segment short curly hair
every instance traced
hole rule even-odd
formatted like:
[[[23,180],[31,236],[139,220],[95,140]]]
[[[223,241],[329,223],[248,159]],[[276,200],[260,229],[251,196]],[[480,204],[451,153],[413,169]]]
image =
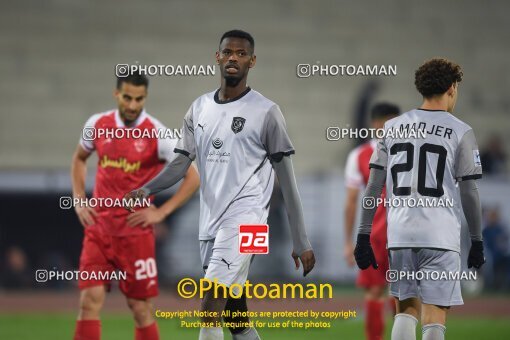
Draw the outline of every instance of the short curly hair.
[[[438,95],[444,94],[449,89],[451,85],[462,81],[463,73],[459,65],[444,58],[434,58],[426,62],[418,68],[415,73],[415,85],[417,89],[423,97],[428,98]]]

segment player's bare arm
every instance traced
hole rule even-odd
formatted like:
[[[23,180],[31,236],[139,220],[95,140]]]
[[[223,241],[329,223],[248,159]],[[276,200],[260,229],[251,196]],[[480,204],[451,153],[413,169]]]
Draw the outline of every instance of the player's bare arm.
[[[358,232],[357,243],[354,252],[354,256],[357,264],[360,269],[367,269],[371,264],[374,269],[378,268],[370,241],[370,235],[373,221],[377,208],[375,204],[371,207],[364,207],[362,211],[360,225]],[[363,201],[367,198],[379,198],[382,193],[386,178],[386,170],[371,167],[369,179],[366,189],[363,196]]]
[[[73,193],[73,198],[86,198],[85,186],[86,172],[86,161],[91,154],[80,145],[78,145],[73,155],[71,167],[71,174]],[[97,213],[93,208],[79,205],[74,208],[81,224],[86,227],[95,223],[94,217],[98,216]]]
[[[297,187],[292,162],[290,156],[285,156],[279,161],[273,161],[273,167],[278,178],[284,199],[286,205],[293,242],[293,250],[292,257],[295,261],[296,269],[300,267],[299,259],[303,265],[303,276],[306,276],[313,268],[315,264],[315,256],[309,241],[307,237],[305,228],[301,201]]]
[[[132,214],[128,215],[127,220],[129,226],[134,226],[141,225],[143,228],[153,224],[162,222],[167,217],[189,200],[199,187],[200,185],[200,181],[198,173],[195,166],[191,165],[188,169],[183,181],[176,193],[172,197],[159,207],[152,206],[135,212]]]
[[[351,267],[355,265],[355,262],[353,254],[354,250],[354,246],[352,241],[358,201],[359,191],[361,191],[357,188],[347,188],[347,194],[345,206],[344,221],[345,244],[344,245],[344,257],[347,263]]]
[[[127,193],[124,197],[124,201],[126,205],[126,209],[134,213],[133,207],[136,200],[145,198],[171,187],[184,177],[190,167],[192,160],[186,156],[179,154],[169,163],[168,163],[158,175],[140,188]]]

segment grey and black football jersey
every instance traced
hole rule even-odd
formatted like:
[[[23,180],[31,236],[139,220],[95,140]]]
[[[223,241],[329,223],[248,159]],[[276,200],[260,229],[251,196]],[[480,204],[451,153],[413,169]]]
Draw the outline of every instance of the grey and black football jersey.
[[[395,138],[395,134],[387,134],[385,138],[379,141],[370,161],[370,167],[387,170],[386,189],[388,202],[394,198],[403,199],[414,199],[414,202],[435,202],[430,206],[410,205],[397,207],[389,205],[387,209],[388,239],[388,248],[411,247],[434,248],[446,249],[460,252],[460,236],[462,211],[457,181],[482,178],[482,170],[477,143],[471,127],[447,112],[414,109],[386,122],[384,127],[385,131],[406,130],[424,130],[426,134],[413,138]],[[401,135],[397,137],[409,137]]]
[[[222,102],[218,101],[218,90],[201,96],[193,102],[184,119],[183,135],[176,147],[175,152],[181,153],[196,161],[200,176],[200,223],[199,240],[214,239],[220,226],[236,227],[240,224],[266,223],[269,209],[269,201],[273,190],[274,176],[270,158],[276,158],[295,153],[286,129],[284,118],[278,106],[255,90],[248,88],[239,97],[229,101]]]

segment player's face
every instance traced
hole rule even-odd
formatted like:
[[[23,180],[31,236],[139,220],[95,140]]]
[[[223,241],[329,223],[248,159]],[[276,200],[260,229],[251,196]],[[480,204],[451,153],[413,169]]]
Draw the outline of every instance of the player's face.
[[[249,42],[245,39],[239,38],[226,38],[221,42],[219,51],[216,54],[216,61],[220,68],[221,76],[226,80],[227,86],[235,87],[243,79],[247,77],[249,69],[255,65],[256,57],[254,54]]]
[[[147,94],[147,90],[145,86],[137,86],[132,84],[126,83],[122,83],[121,88],[115,90],[114,95],[117,101],[118,109],[121,117],[126,125],[128,125],[136,120],[142,112]]]
[[[448,107],[447,111],[451,113],[453,113],[454,108],[457,100],[458,94],[458,83],[454,83],[447,92],[448,94]]]

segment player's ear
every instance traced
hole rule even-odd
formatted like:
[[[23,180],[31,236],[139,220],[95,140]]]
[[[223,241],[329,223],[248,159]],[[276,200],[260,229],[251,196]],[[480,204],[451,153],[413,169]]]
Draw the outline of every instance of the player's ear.
[[[115,88],[113,92],[113,97],[116,99],[120,93],[119,89],[117,88]]]
[[[454,96],[455,92],[456,83],[453,83],[449,88],[447,91],[448,96]]]
[[[253,68],[255,66],[256,62],[256,55],[253,55],[251,58],[249,68]]]
[[[220,52],[218,51],[215,52],[216,63],[219,64],[220,54]]]

